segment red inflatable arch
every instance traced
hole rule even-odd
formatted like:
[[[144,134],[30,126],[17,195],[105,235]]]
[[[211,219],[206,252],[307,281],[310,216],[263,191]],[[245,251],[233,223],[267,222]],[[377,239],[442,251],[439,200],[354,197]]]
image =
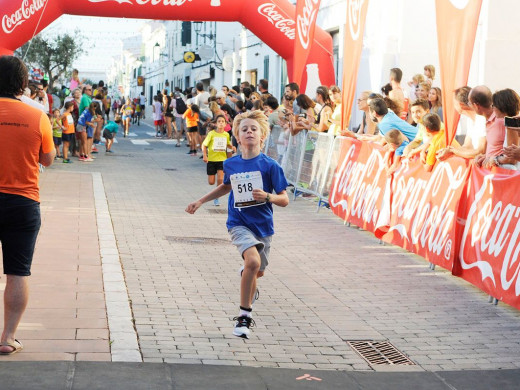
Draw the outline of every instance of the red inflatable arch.
[[[0,54],[10,54],[63,14],[167,20],[218,21],[238,21],[260,38],[275,51],[286,60],[290,79],[292,80],[293,52],[295,33],[295,7],[286,0],[0,0],[0,15],[2,19],[0,33]],[[300,65],[305,69],[307,64],[316,64],[319,69],[316,73],[316,66],[307,67],[316,77],[319,72],[319,79],[310,80],[309,86],[320,82],[325,85],[334,84],[333,54],[331,36],[316,26],[314,41],[306,64]],[[302,92],[307,81],[304,70]]]

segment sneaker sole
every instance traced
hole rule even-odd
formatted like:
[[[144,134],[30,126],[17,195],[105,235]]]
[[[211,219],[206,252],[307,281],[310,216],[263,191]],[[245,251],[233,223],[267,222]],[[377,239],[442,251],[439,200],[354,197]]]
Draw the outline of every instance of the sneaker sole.
[[[234,336],[246,339],[249,339],[249,335],[245,333],[240,332],[236,332],[234,329],[233,334]]]

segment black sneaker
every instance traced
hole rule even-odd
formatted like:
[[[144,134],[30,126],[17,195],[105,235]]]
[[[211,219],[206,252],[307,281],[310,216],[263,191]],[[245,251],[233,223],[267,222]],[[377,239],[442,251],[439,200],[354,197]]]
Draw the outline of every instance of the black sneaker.
[[[239,316],[232,319],[237,322],[236,323],[233,331],[233,335],[244,338],[248,339],[250,335],[250,327],[254,327],[255,323],[253,319],[249,317],[245,316]]]

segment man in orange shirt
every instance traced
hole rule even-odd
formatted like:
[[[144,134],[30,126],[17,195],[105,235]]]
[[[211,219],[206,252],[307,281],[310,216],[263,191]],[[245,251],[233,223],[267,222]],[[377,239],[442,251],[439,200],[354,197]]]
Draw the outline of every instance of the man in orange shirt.
[[[19,100],[28,84],[28,71],[21,59],[11,56],[0,56],[0,241],[2,245],[4,273],[7,275],[4,293],[4,328],[0,342],[0,355],[9,355],[19,351],[24,347],[15,337],[16,330],[24,312],[28,301],[28,281],[36,239],[40,228],[39,188],[38,184],[39,174],[39,163],[45,166],[51,165],[55,156],[51,125],[47,115],[40,110],[23,103]]]

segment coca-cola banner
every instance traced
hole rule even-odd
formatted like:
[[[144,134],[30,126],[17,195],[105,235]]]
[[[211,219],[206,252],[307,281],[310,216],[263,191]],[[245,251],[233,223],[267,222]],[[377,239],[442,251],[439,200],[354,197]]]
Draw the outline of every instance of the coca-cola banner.
[[[447,162],[439,163],[432,172],[426,172],[418,159],[412,160],[404,159],[400,168],[393,176],[391,188],[390,221],[388,228],[388,233],[383,236],[383,240],[406,249],[423,257],[429,261],[451,271],[456,254],[456,223],[460,200],[469,175],[468,161],[461,158],[452,158]]]
[[[320,4],[320,0],[297,0],[296,7],[296,38],[294,42],[293,69],[292,81],[302,85],[302,77],[305,65],[307,64],[307,59],[310,53],[311,44],[314,39],[314,35],[316,20]]]
[[[362,52],[365,23],[368,6],[368,0],[347,0],[347,16],[345,28],[343,56],[342,97],[342,109],[341,128],[345,129],[349,123],[356,88],[359,66]]]
[[[286,0],[83,0],[0,0],[0,16],[2,20],[2,27],[0,31],[0,54],[10,54],[63,14],[167,20],[238,21],[250,30],[281,56],[287,60],[289,76],[291,77],[296,33],[296,7]],[[316,78],[326,85],[334,84],[335,78],[333,63],[333,48],[331,35],[317,26],[313,39],[309,40],[310,52],[307,63],[312,64],[317,74]]]
[[[482,0],[436,0],[436,16],[441,82],[443,92],[442,101],[447,143],[450,144],[455,135],[460,115],[454,110],[452,91],[467,84],[476,33]]]
[[[461,277],[498,299],[520,309],[520,199],[517,192],[520,187],[520,172],[500,169],[492,172],[479,168],[474,168],[470,177],[468,198],[462,212],[460,242],[459,258],[454,267],[453,274]]]
[[[329,197],[329,203],[333,212],[344,220],[359,226],[374,233],[382,205],[385,184],[387,179],[383,161],[384,151],[377,145],[342,136],[340,148],[341,152]]]

